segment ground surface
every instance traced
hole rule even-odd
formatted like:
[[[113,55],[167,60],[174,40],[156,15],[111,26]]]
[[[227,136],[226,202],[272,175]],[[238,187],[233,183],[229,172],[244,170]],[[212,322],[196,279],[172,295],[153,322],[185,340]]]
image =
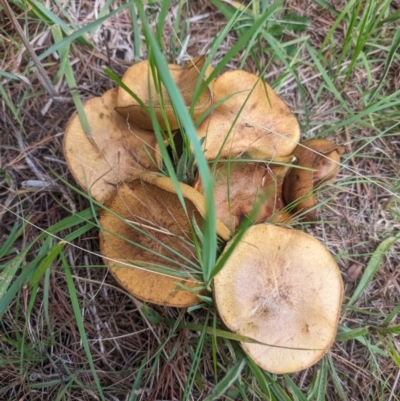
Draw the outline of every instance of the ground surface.
[[[139,309],[141,305],[121,289],[103,266],[99,253],[97,228],[72,236],[78,226],[53,229],[57,223],[71,216],[74,224],[82,223],[75,213],[89,208],[89,202],[77,192],[62,153],[63,130],[75,108],[65,76],[56,79],[61,64],[55,52],[42,60],[47,75],[52,80],[60,101],[51,99],[32,69],[29,56],[14,26],[3,10],[0,16],[0,70],[16,75],[0,75],[0,251],[0,266],[22,254],[8,297],[2,297],[0,332],[0,399],[9,400],[134,400],[159,400],[204,399],[242,354],[236,343],[219,338],[216,351],[210,336],[199,356],[196,352],[201,336],[198,330],[174,329],[164,323],[156,323],[163,318],[180,319],[184,322],[204,324],[207,309],[186,313],[169,308],[156,307],[147,314]],[[339,178],[318,198],[325,204],[320,208],[319,221],[314,227],[298,225],[323,241],[335,256],[343,274],[347,305],[362,277],[368,281],[356,302],[342,311],[342,341],[336,342],[323,363],[286,378],[267,375],[261,380],[247,366],[239,380],[232,382],[221,399],[241,399],[396,400],[400,399],[400,355],[398,306],[400,302],[400,243],[391,240],[400,230],[399,187],[400,155],[399,123],[400,61],[397,53],[385,71],[399,17],[364,33],[359,22],[371,3],[353,2],[361,5],[355,26],[349,34],[351,13],[339,21],[340,13],[349,2],[329,1],[330,9],[322,6],[322,1],[286,1],[281,16],[294,12],[310,20],[308,27],[300,32],[286,31],[275,42],[297,41],[294,56],[283,56],[291,65],[285,65],[263,37],[255,47],[259,64],[266,69],[265,77],[287,103],[301,124],[303,139],[323,136],[346,146]],[[102,71],[107,65],[119,76],[136,60],[147,58],[143,40],[139,53],[135,54],[130,9],[125,9],[86,34],[92,49],[75,42],[68,53],[79,95],[83,101],[116,86]],[[186,30],[180,30],[183,47],[174,61],[182,63],[209,50],[212,41],[226,26],[227,20],[215,6],[205,0],[185,3],[180,19],[186,22]],[[14,3],[12,10],[36,54],[41,55],[53,42],[51,27],[31,11],[25,12]],[[68,25],[80,27],[99,19],[104,2],[61,2],[69,15],[64,15],[53,1],[45,4]],[[163,37],[167,54],[171,57],[178,3],[174,3],[167,15]],[[243,49],[236,54],[225,68],[239,67],[257,74],[257,66]],[[232,47],[241,33],[233,29],[220,46],[214,58],[215,65]],[[42,263],[41,253],[49,254],[58,241],[66,238],[64,257]],[[38,285],[25,285],[32,277],[32,262],[39,269],[51,264]],[[160,13],[160,5],[147,6],[148,22],[153,25]],[[398,3],[393,1],[382,19],[398,15]],[[360,37],[366,40],[354,65],[353,58]],[[345,338],[345,329],[360,329],[358,338]],[[195,383],[187,396],[187,384],[192,377]],[[264,383],[273,394],[267,397],[260,382]],[[218,367],[213,366],[211,355],[215,350]],[[376,85],[381,85],[376,97],[370,98]],[[194,359],[199,364],[191,377]],[[365,274],[367,267],[372,271],[370,280]],[[25,254],[20,253],[37,240]],[[367,22],[375,22],[372,13]],[[53,228],[52,234],[40,234]],[[23,271],[31,272],[24,278]]]

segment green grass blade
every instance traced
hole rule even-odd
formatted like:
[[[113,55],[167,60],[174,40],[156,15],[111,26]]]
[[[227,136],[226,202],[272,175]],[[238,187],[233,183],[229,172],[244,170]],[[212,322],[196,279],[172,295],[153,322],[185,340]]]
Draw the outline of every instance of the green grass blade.
[[[317,373],[316,388],[317,389],[316,396],[316,401],[325,401],[325,398],[327,386],[328,371],[326,358],[324,357],[321,362],[320,366]]]
[[[284,376],[285,380],[287,383],[289,388],[292,393],[296,398],[294,398],[300,401],[306,401],[308,400],[296,384],[289,375],[285,374]]]
[[[75,317],[78,329],[81,339],[95,383],[100,397],[102,401],[105,401],[106,399],[103,393],[102,387],[96,370],[91,352],[82,317],[78,299],[72,276],[71,269],[63,252],[60,252],[61,263],[64,270],[66,280]]]
[[[40,20],[51,26],[52,25],[59,25],[63,31],[65,35],[71,34],[72,28],[61,19],[42,4],[38,1],[34,0],[26,0],[27,4],[28,4],[32,7],[32,11],[37,15]],[[91,49],[93,49],[93,45],[83,36],[77,38],[77,43],[86,46]]]
[[[211,401],[219,399],[223,395],[224,395],[227,389],[237,380],[246,364],[246,360],[244,358],[239,362],[228,371],[223,379],[218,382],[215,386],[211,393],[203,401]]]
[[[205,323],[204,326],[198,339],[198,340],[195,352],[193,356],[193,360],[188,374],[188,378],[185,387],[183,397],[183,401],[189,400],[192,392],[193,386],[201,359],[201,356],[205,342],[206,336],[206,329],[207,327]]]
[[[132,36],[134,53],[134,58],[135,62],[139,62],[140,60],[141,46],[141,42],[140,31],[138,21],[139,20],[137,15],[136,6],[134,2],[130,2],[130,11],[132,24],[132,28],[133,34]]]
[[[386,81],[386,78],[389,70],[392,64],[393,60],[398,53],[397,52],[400,45],[400,29],[398,29],[393,39],[392,44],[386,59],[384,70],[378,83],[376,87],[371,94],[368,99],[368,103],[370,103],[382,87]]]
[[[387,358],[388,354],[380,348],[370,343],[370,341],[365,338],[365,337],[361,335],[362,336],[355,337],[355,341],[356,340],[365,346],[372,352],[376,354]],[[346,333],[351,331],[351,329],[342,325],[339,325],[340,330]]]
[[[138,370],[136,373],[136,377],[132,386],[131,394],[130,395],[128,399],[128,401],[136,401],[137,399],[138,394],[137,393],[140,388],[141,384],[141,381],[145,367],[148,362],[148,358],[146,355],[142,360],[142,361]]]
[[[349,329],[349,331],[343,332],[337,334],[335,340],[336,341],[340,342],[341,341],[346,341],[367,335],[369,332],[369,326],[359,328],[355,329]]]
[[[400,232],[393,236],[388,238],[381,242],[375,251],[372,255],[370,260],[365,271],[362,276],[360,281],[347,305],[351,305],[355,303],[364,291],[368,286],[372,280],[374,276],[379,269],[381,265],[382,261],[386,254],[389,250],[400,238]]]
[[[31,288],[36,286],[39,282],[44,273],[50,268],[53,262],[58,256],[63,249],[66,243],[65,241],[60,241],[59,243],[52,247],[52,249],[48,252],[47,256],[43,259],[36,269],[28,284]]]
[[[39,60],[43,60],[52,55],[52,53],[56,52],[66,46],[71,44],[74,41],[81,37],[88,32],[100,26],[103,22],[117,14],[128,8],[130,4],[128,3],[119,7],[110,13],[106,16],[98,19],[73,32],[73,33],[68,36],[60,41],[60,42],[53,45],[48,49],[38,56]],[[30,62],[29,67],[33,66]]]
[[[69,44],[64,47],[61,47],[58,52],[61,60],[65,67],[65,75],[67,83],[71,91],[71,95],[75,105],[80,121],[85,132],[88,137],[91,138],[91,129],[81,100],[77,89],[77,85],[72,67],[69,60]],[[62,33],[60,27],[57,25],[53,25],[51,29],[53,36],[54,40],[56,44],[62,42]]]
[[[276,399],[272,394],[267,381],[263,372],[259,366],[250,358],[247,359],[247,364],[250,368],[264,396],[270,401],[275,401]]]
[[[332,359],[331,355],[327,355],[328,362],[328,366],[330,374],[330,378],[331,378],[340,400],[345,401],[347,397],[342,383]]]
[[[15,223],[10,232],[7,238],[2,245],[0,249],[0,259],[1,259],[5,256],[11,252],[11,248],[12,246],[15,242],[24,232],[25,231],[28,219],[27,220],[27,221],[23,221],[22,225]]]
[[[4,268],[0,271],[0,303],[3,298],[11,282],[25,257],[26,256],[22,253],[16,257],[6,264]]]
[[[305,44],[306,48],[312,59],[318,71],[321,75],[323,79],[327,86],[327,88],[330,92],[334,94],[337,100],[340,104],[346,111],[350,112],[349,108],[348,108],[347,104],[337,89],[319,60],[318,55],[314,48],[307,43]]]

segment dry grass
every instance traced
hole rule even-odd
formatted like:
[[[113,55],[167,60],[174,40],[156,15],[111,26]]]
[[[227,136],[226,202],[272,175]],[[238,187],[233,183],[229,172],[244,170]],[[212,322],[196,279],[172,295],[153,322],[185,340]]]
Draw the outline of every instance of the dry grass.
[[[62,78],[54,85],[62,102],[60,107],[45,91],[32,70],[27,71],[30,58],[11,22],[3,13],[0,17],[0,70],[23,75],[21,80],[2,77],[0,81],[15,110],[15,115],[3,96],[0,100],[0,245],[5,243],[14,225],[28,222],[8,253],[0,259],[0,266],[21,251],[42,232],[76,211],[86,209],[90,204],[60,179],[73,183],[62,154],[62,137],[66,122],[75,109],[66,80]],[[72,272],[82,318],[95,368],[106,400],[182,400],[200,333],[184,329],[173,330],[166,324],[153,322],[140,308],[140,303],[125,293],[107,273],[98,254],[97,229],[93,229],[64,247]],[[327,203],[320,210],[320,224],[304,228],[324,242],[337,257],[343,276],[347,298],[351,296],[378,244],[400,230],[399,190],[400,146],[397,128],[389,129],[396,114],[393,110],[385,110],[350,126],[338,127],[325,135],[347,147],[339,179],[319,199]],[[0,400],[101,400],[82,342],[63,269],[57,260],[46,275],[47,288],[40,284],[37,294],[25,286],[20,289],[3,315],[0,328]],[[330,90],[321,88],[325,80],[304,46],[297,57],[296,70],[303,87],[302,95],[292,74],[286,75],[287,67],[272,59],[268,51],[258,54],[261,66],[269,65],[265,79],[279,84],[279,92],[301,123],[304,139],[313,137],[367,108],[367,95],[380,79],[393,32],[400,25],[390,24],[382,31],[379,45],[370,51],[367,64],[357,63],[347,82],[344,74],[338,74],[335,85],[348,107],[344,107]],[[134,56],[132,49],[130,13],[126,10],[104,23],[91,39],[94,49],[74,45],[70,56],[81,100],[100,94],[114,85],[102,70],[107,65],[119,75],[137,58],[146,58],[146,48]],[[344,389],[346,400],[400,400],[400,372],[394,358],[378,354],[356,340],[336,342],[329,355]],[[350,328],[378,326],[400,302],[399,243],[395,243],[387,253],[372,281],[355,305],[343,312],[341,323]],[[209,50],[211,42],[226,25],[226,19],[207,1],[189,2],[183,13],[190,23],[179,62]],[[317,51],[337,17],[315,2],[294,0],[285,2],[287,8],[312,20],[307,30],[284,40],[308,36],[308,43]],[[13,10],[38,56],[53,43],[49,27],[14,6]],[[191,399],[204,399],[215,385],[210,341],[202,352]],[[67,10],[71,20],[82,26],[99,18],[100,2],[81,1]],[[334,32],[334,47],[323,50],[326,71],[344,70],[352,60],[346,60],[338,67],[335,51],[344,42],[347,26],[344,20]],[[385,336],[372,329],[366,338],[376,347],[400,355],[399,336]],[[203,324],[207,312],[199,310],[189,314],[167,308],[153,307],[162,317]],[[400,62],[398,57],[393,61],[380,94],[390,95],[400,90]],[[230,366],[233,351],[224,340],[218,339],[219,380]],[[310,389],[318,366],[291,376],[304,394]],[[174,3],[166,21],[164,36],[166,50],[169,54],[178,4]],[[214,57],[217,63],[238,39],[236,33],[230,33]],[[43,63],[48,77],[55,77],[60,61],[51,55]],[[36,256],[45,241],[39,241],[25,256],[22,265],[27,266]],[[332,401],[340,399],[331,378],[327,386],[326,399]],[[153,5],[147,9],[150,23],[157,21],[159,5]],[[244,389],[257,388],[252,376],[248,374],[242,378]],[[249,57],[244,64],[244,70],[257,73],[257,68]],[[244,50],[231,61],[227,68],[237,67],[242,60]],[[342,10],[346,1],[329,1],[338,10]],[[244,399],[233,390],[224,399]],[[400,325],[399,316],[393,316],[389,325]],[[64,230],[59,237],[65,237],[72,230]],[[65,19],[56,7],[54,13]],[[399,8],[395,1],[391,11]],[[279,378],[283,388],[289,386]]]

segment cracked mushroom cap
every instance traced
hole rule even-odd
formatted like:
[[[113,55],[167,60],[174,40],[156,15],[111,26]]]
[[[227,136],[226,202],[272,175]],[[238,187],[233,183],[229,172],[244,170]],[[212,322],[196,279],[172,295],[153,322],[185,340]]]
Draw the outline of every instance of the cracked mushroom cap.
[[[285,178],[283,186],[283,196],[286,204],[293,204],[292,213],[305,212],[303,219],[307,221],[316,221],[316,212],[315,207],[317,203],[314,194],[314,189],[324,184],[332,181],[337,177],[339,170],[340,156],[343,152],[343,147],[325,139],[315,139],[306,141],[295,148],[293,154],[297,159],[297,166],[312,169],[315,171],[292,167]]]
[[[176,116],[167,93],[163,86],[160,94],[163,100],[163,108],[160,104],[149,62],[145,60],[130,67],[125,73],[122,80],[127,87],[149,108],[151,103],[154,108],[157,119],[161,127],[165,130],[165,126],[162,109],[164,109],[171,130],[177,130],[179,126]],[[206,56],[199,56],[188,62],[184,68],[173,64],[169,64],[170,73],[178,87],[189,111],[193,99],[195,88],[206,59]],[[118,97],[118,103],[117,112],[139,126],[145,129],[153,129],[152,122],[150,116],[134,98],[127,92],[120,87]],[[212,98],[210,90],[206,88],[199,97],[194,105],[192,117],[195,122],[212,104]],[[213,67],[209,66],[205,73],[204,79],[211,73]],[[151,99],[149,94],[150,89]]]
[[[203,285],[194,275],[200,270],[192,235],[195,231],[191,225],[194,219],[201,229],[204,220],[205,208],[205,198],[189,185],[179,184],[189,214],[186,215],[177,195],[171,179],[146,172],[139,178],[129,183],[118,186],[117,194],[107,207],[111,211],[103,210],[100,214],[101,232],[100,236],[101,250],[105,264],[109,265],[112,274],[122,287],[134,296],[144,301],[165,306],[180,307],[187,307],[201,302],[194,292],[187,291],[179,287],[176,283],[192,288]],[[217,221],[217,233],[225,240],[229,240],[230,232],[221,222]],[[173,273],[182,277],[174,277]]]
[[[222,102],[209,117],[202,122],[198,129],[198,138],[206,138],[203,143],[203,147],[207,161],[219,158],[234,158],[246,152],[249,158],[266,160],[282,156],[290,156],[300,139],[300,129],[296,118],[290,111],[288,107],[272,88],[258,77],[248,72],[236,70],[226,72],[217,78],[212,87],[214,103]]]
[[[243,348],[258,365],[267,371],[278,374],[300,371],[316,363],[330,348],[335,338],[343,296],[343,285],[339,268],[331,255],[324,245],[306,233],[276,226],[260,224],[250,227],[231,255],[224,267],[214,278],[214,292],[215,302],[219,313],[226,326],[234,332],[251,338],[266,345],[247,342],[242,343]]]
[[[116,105],[117,95],[117,89],[108,90],[102,97],[95,97],[86,101],[83,106],[91,131],[91,135],[86,133],[83,128],[77,112],[72,116],[67,125],[64,138],[64,154],[70,170],[78,184],[100,203],[106,203],[115,193],[116,183],[123,181],[131,181],[144,171],[157,169],[151,159],[155,157],[156,138],[153,132],[147,131],[130,124],[114,110]]]

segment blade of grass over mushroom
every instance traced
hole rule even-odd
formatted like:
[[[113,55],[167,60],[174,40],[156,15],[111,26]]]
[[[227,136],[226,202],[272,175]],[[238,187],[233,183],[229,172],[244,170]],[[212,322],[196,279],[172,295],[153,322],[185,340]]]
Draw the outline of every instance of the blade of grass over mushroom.
[[[76,290],[71,271],[71,268],[63,251],[60,252],[61,264],[64,270],[70,297],[71,302],[74,312],[75,318],[82,343],[83,347],[85,351],[94,381],[95,381],[99,396],[104,401],[106,400],[103,391],[97,372],[93,359],[83,321],[80,307],[77,295]]]
[[[139,14],[142,20],[144,31],[148,45],[152,52],[155,64],[157,66],[160,77],[170,97],[171,102],[184,129],[193,147],[201,177],[204,183],[207,213],[204,226],[204,238],[202,264],[205,284],[209,283],[212,269],[215,263],[217,250],[216,241],[215,211],[213,204],[213,192],[212,183],[208,167],[198,140],[195,128],[176,85],[171,77],[165,60],[159,49],[148,24],[143,6],[140,2],[136,2]],[[178,187],[176,177],[172,177],[175,187]]]
[[[142,109],[148,114],[150,114],[149,107],[143,103],[143,101],[125,84],[120,77],[113,72],[109,67],[104,67],[104,69],[103,69],[107,76],[113,80],[118,86],[122,88],[127,92],[129,93],[129,95],[137,101]]]
[[[400,240],[400,231],[396,235],[386,239],[379,244],[374,253],[373,253],[365,271],[361,279],[352,296],[347,304],[349,306],[355,303],[371,282],[377,271],[378,271],[385,256],[390,249],[396,242]]]

